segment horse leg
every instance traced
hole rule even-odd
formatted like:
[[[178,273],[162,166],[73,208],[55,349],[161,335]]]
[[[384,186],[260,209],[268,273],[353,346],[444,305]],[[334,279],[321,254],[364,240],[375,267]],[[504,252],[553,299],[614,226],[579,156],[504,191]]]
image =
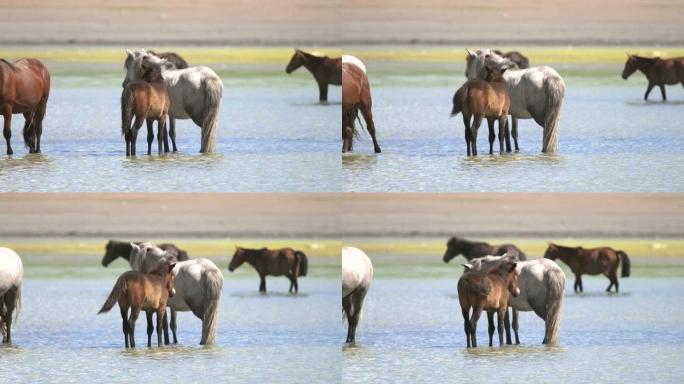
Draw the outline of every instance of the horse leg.
[[[467,149],[467,156],[471,156],[471,151],[472,135],[470,127],[470,116],[466,116],[465,112],[463,115],[463,119],[465,128],[465,138]]]
[[[266,293],[266,284],[265,275],[261,274],[260,275],[260,283],[259,292],[264,293]]]
[[[298,279],[296,274],[295,274],[292,279],[294,283],[294,292],[297,293],[298,293]]]
[[[498,127],[499,140],[500,154],[504,154],[504,139],[507,139],[507,146],[508,150],[506,151],[510,152],[510,139],[507,134],[507,122],[506,124],[507,119],[506,116],[504,116],[499,118]]]
[[[163,141],[166,136],[166,120],[165,118],[161,118],[157,120],[157,128],[158,128],[157,132],[158,150],[158,154],[162,154],[164,150],[163,149]]]
[[[493,336],[495,328],[494,321],[494,312],[492,311],[487,311],[488,327],[489,342],[489,346],[492,347],[493,345]]]
[[[129,334],[130,334],[128,318],[128,308],[119,304],[121,317],[122,317],[122,330],[124,334],[125,342],[125,348],[129,348]]]
[[[169,133],[166,125],[165,125],[163,133],[163,144],[164,152],[167,153],[169,152],[169,143],[168,141],[169,137]],[[171,120],[170,116],[169,119],[170,120]]]
[[[36,144],[35,153],[41,153],[40,143],[41,139],[43,126],[43,122],[46,112],[47,98],[43,98],[37,108],[36,114],[34,122],[34,127],[36,140]]]
[[[132,306],[129,321],[129,332],[130,344],[131,348],[135,348],[135,322],[136,322],[140,312],[140,308]]]
[[[515,150],[515,151],[519,151],[518,140],[518,119],[512,116],[511,115],[512,126],[512,130],[511,132],[514,140]]]
[[[504,326],[505,330],[506,342],[507,346],[512,344],[511,338],[510,319],[508,310],[507,309],[504,318]]]
[[[480,116],[475,116],[473,124],[471,128],[471,140],[472,152],[473,156],[477,156],[477,136],[479,128],[482,122],[482,117]]]
[[[507,117],[505,117],[505,136],[506,152],[509,153],[512,151],[511,148],[511,143],[510,138],[511,140],[510,128]]]
[[[659,86],[661,91],[662,99],[662,101],[667,101],[666,94],[665,86],[664,84],[660,84]]]
[[[345,313],[348,325],[348,331],[346,341],[348,343],[353,342],[353,336],[351,332],[352,331],[351,324],[352,299],[353,295],[351,294],[342,298],[342,305],[344,313]]]
[[[176,141],[176,132],[175,125],[176,121],[175,118],[169,118],[170,126],[169,135],[171,139],[173,152],[177,152]]]
[[[376,138],[376,132],[373,120],[370,97],[368,97],[368,100],[362,102],[359,108],[366,122],[366,127],[368,132],[371,136],[373,142],[374,148],[374,153],[380,153],[381,151]]]
[[[583,291],[583,285],[582,281],[581,274],[578,274],[579,287],[581,294]]]
[[[165,306],[161,306],[156,312],[156,318],[157,322],[156,327],[156,331],[158,343],[158,347],[162,347],[162,337],[163,319],[165,319],[166,315],[166,308]]]
[[[294,286],[294,280],[291,274],[288,274],[287,276],[290,281],[291,285],[290,283],[289,291],[287,292],[291,293],[293,292]]]
[[[490,150],[489,152],[491,156],[493,153],[493,144],[496,137],[494,129],[494,120],[490,118],[487,118],[488,127],[489,133],[489,141]]]
[[[469,308],[462,308],[462,314],[464,321],[464,331],[466,336],[467,342],[467,348],[471,348],[471,331],[469,315]]]
[[[168,318],[166,310],[164,310],[164,313],[162,321],[162,327],[164,338],[164,342],[165,346],[170,344],[169,337],[169,325]]]
[[[575,274],[574,292],[577,293],[579,292],[579,286],[580,276],[579,274]]]
[[[519,331],[518,314],[518,310],[512,308],[512,317],[513,315],[512,326],[514,331],[515,337],[515,342],[516,344],[520,344],[519,336],[518,329]]]
[[[153,321],[152,317],[154,313],[150,310],[148,310],[147,312],[146,310],[147,330],[148,342],[147,344],[148,348],[151,347],[151,337],[154,330]]]
[[[136,155],[136,145],[138,133],[139,130],[142,126],[143,122],[143,118],[141,117],[136,116],[133,128],[131,131],[131,155],[134,156]]]
[[[176,332],[177,328],[176,317],[177,313],[175,310],[171,309],[170,311],[171,315],[170,327],[172,332],[173,338],[173,343],[177,345],[177,337]]]
[[[3,338],[3,343],[11,343],[11,336],[12,316],[15,309],[18,292],[18,288],[12,288],[4,295],[4,299],[5,313],[3,314],[4,324],[4,328],[5,334]]]
[[[328,85],[326,82],[322,81],[318,81],[319,93],[319,102],[322,104],[327,104]]]
[[[474,307],[473,310],[470,327],[471,329],[472,347],[477,347],[477,336],[476,338],[477,330],[477,323],[481,314],[483,308],[479,307]]]
[[[359,321],[364,299],[366,294],[366,289],[359,287],[350,295],[354,295],[352,304],[353,310],[351,322],[352,328],[352,343],[355,339],[355,332]]]
[[[655,85],[656,84],[650,83],[649,82],[644,98],[644,100],[647,101],[648,97],[648,96]]]
[[[3,112],[4,121],[4,125],[3,134],[6,142],[7,150],[7,155],[12,155],[13,153],[10,142],[11,136],[11,127],[12,107],[8,105]]]
[[[148,153],[148,156],[151,155],[151,146],[154,139],[153,124],[153,120],[148,118],[147,120],[146,118],[147,132]]]

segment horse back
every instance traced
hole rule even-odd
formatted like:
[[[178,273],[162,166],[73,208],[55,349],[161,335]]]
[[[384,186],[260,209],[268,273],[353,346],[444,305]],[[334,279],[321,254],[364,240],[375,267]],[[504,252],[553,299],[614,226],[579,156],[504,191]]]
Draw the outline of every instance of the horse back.
[[[44,64],[37,59],[29,58],[24,58],[11,63],[4,59],[0,60],[0,91],[2,99],[16,102],[15,106],[14,113],[22,113],[28,111],[28,109],[16,108],[20,105],[32,108],[42,101],[46,101],[49,95],[50,85],[50,76],[48,71]]]

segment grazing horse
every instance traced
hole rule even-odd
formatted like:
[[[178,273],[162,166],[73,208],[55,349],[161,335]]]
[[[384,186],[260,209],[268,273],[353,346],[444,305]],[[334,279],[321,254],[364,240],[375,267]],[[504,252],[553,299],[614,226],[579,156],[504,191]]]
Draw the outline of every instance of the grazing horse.
[[[629,277],[631,264],[629,257],[624,251],[619,250],[617,251],[609,247],[602,247],[586,249],[579,247],[567,247],[559,245],[550,242],[544,256],[544,257],[553,260],[559,259],[569,266],[575,275],[574,292],[583,292],[583,286],[581,276],[582,274],[597,275],[602,274],[609,278],[610,283],[606,290],[609,293],[613,285],[615,286],[615,292],[618,293],[619,289],[619,284],[617,276],[618,265],[622,262],[621,273],[621,277]]]
[[[515,262],[507,261],[488,271],[466,271],[458,281],[458,296],[464,322],[464,329],[467,340],[467,347],[477,347],[476,335],[477,323],[482,311],[486,309],[489,323],[489,346],[492,346],[492,340],[494,331],[493,316],[497,314],[499,341],[502,347],[504,343],[503,332],[505,315],[507,311],[509,299],[509,292],[514,297],[518,296],[520,292],[518,284],[518,275]],[[472,318],[470,313],[472,308]]]
[[[318,84],[319,90],[319,100],[321,104],[327,103],[328,88],[329,84],[338,85],[342,85],[341,57],[333,58],[317,56],[303,51],[299,49],[296,49],[286,68],[286,73],[290,74],[294,71],[303,66],[310,71]]]
[[[519,248],[512,244],[505,244],[493,246],[485,242],[475,242],[454,236],[449,239],[447,243],[447,249],[443,257],[443,261],[447,263],[452,259],[460,255],[462,255],[468,260],[489,255],[493,255],[498,256],[506,254],[514,260],[518,261],[522,261],[526,260],[526,256]]]
[[[144,50],[133,52],[126,50],[127,56],[125,63],[127,72],[124,84],[141,79],[143,72],[142,66],[145,61],[161,65],[162,74],[170,100],[169,117],[175,119],[191,119],[194,123],[202,128],[200,153],[210,153],[215,151],[219,112],[223,91],[223,83],[213,70],[207,67],[199,66],[182,69],[172,69],[174,65],[167,60],[156,56]]]
[[[355,126],[355,122],[358,117],[358,113],[360,109],[366,123],[366,128],[372,139],[375,153],[380,153],[381,151],[376,138],[375,128],[371,109],[372,107],[372,99],[365,65],[356,57],[347,55],[343,55],[342,60],[342,132],[343,145],[342,153],[351,152],[353,145],[353,140],[357,133]]]
[[[545,321],[545,334],[542,344],[558,344],[559,337],[560,319],[566,279],[562,269],[554,262],[544,258],[517,262],[516,268],[519,274],[519,282],[520,294],[516,297],[510,298],[509,302],[513,315],[513,329],[515,333],[515,343],[519,345],[518,311],[534,311],[536,315]],[[464,265],[465,269],[472,271],[489,270],[508,260],[513,260],[507,256],[487,256],[473,259]],[[510,331],[510,324],[506,315],[505,323],[507,344],[511,344]]]
[[[289,292],[298,293],[298,276],[307,276],[308,268],[308,260],[305,254],[300,251],[296,251],[291,248],[286,248],[271,250],[266,248],[256,249],[249,249],[237,247],[228,267],[228,269],[231,273],[245,262],[251,265],[257,272],[260,278],[259,292],[266,293],[266,276],[286,276],[291,282]]]
[[[24,58],[11,63],[4,59],[0,59],[0,112],[4,119],[4,126],[3,133],[7,147],[7,155],[12,155],[13,151],[10,143],[11,135],[11,122],[12,114],[23,114],[25,119],[23,131],[24,142],[30,153],[40,153],[40,139],[42,134],[43,122],[50,90],[50,76],[48,70],[43,63],[36,59],[30,58]]]
[[[486,80],[469,80],[457,90],[453,98],[452,117],[462,112],[465,129],[465,139],[467,147],[467,155],[471,156],[471,148],[473,156],[477,155],[477,134],[483,118],[487,119],[489,131],[490,154],[493,154],[493,145],[495,137],[494,128],[494,122],[498,120],[499,130],[499,141],[500,153],[504,153],[504,136],[507,140],[507,148],[510,152],[510,139],[506,134],[506,121],[511,101],[503,77],[507,66],[493,67],[485,66],[487,74]],[[471,117],[475,118],[471,127]]]
[[[170,101],[159,65],[143,61],[142,66],[144,72],[141,80],[130,82],[123,88],[121,99],[122,121],[122,134],[125,138],[126,146],[126,156],[136,155],[136,144],[138,132],[145,120],[147,124],[148,132],[147,138],[148,148],[148,155],[151,155],[151,146],[154,137],[152,127],[153,122],[157,121],[158,130],[157,134],[158,148],[158,153],[161,154],[163,150],[162,140],[165,136],[165,124],[170,105]],[[131,126],[132,118],[135,117],[135,123]]]
[[[348,324],[348,330],[346,339],[346,343],[354,343],[356,330],[360,318],[364,300],[373,278],[373,266],[370,259],[362,250],[352,247],[342,247],[342,308]]]
[[[180,249],[173,244],[159,244],[157,247],[166,252],[159,254],[150,250],[154,246],[148,242],[138,242],[134,243],[111,240],[106,244],[105,253],[102,260],[102,264],[105,268],[113,261],[120,257],[128,261],[132,269],[143,273],[147,273],[156,268],[160,262],[165,261],[172,263],[188,260],[189,258],[186,251]],[[175,310],[171,308],[170,313],[170,326],[173,338],[173,344],[177,343],[177,314]],[[165,313],[163,320],[164,341],[167,346],[170,342],[169,337],[169,320]],[[148,322],[149,328],[152,322]]]
[[[21,259],[17,253],[8,248],[0,247],[0,332],[2,335],[2,344],[12,343],[11,328],[14,314],[14,321],[18,315],[21,301],[21,291],[23,276],[23,265]]]
[[[167,52],[157,53],[150,50],[149,53],[156,56],[166,60],[172,65],[169,69],[184,69],[189,67],[187,61],[175,52]],[[170,117],[169,120],[169,124],[168,135],[166,134],[166,130],[165,128],[164,141],[164,151],[169,153],[169,148],[168,137],[170,136],[172,144],[172,148],[173,152],[177,152],[176,140],[175,119]],[[148,131],[152,128],[148,126]]]
[[[97,314],[109,312],[115,304],[119,304],[122,320],[126,348],[135,348],[135,323],[141,310],[146,311],[148,323],[148,347],[151,347],[151,335],[153,330],[151,326],[152,315],[156,313],[158,346],[162,345],[161,327],[167,302],[175,294],[173,269],[176,265],[165,262],[159,265],[157,269],[149,273],[144,273],[136,271],[129,271],[122,274],[117,280],[110,294]],[[130,307],[130,317],[127,315]]]
[[[516,64],[518,68],[523,69],[529,68],[529,62],[528,58],[521,53],[517,51],[511,51],[503,53],[499,50],[494,50],[492,51],[502,57],[509,59]]]
[[[557,151],[558,131],[560,116],[565,90],[565,83],[558,73],[550,67],[542,66],[524,69],[510,68],[514,64],[511,60],[503,58],[487,49],[483,51],[472,52],[468,49],[466,75],[467,79],[486,79],[487,75],[486,66],[505,65],[509,68],[503,76],[506,82],[511,102],[509,113],[512,118],[512,128],[511,132],[515,142],[515,150],[519,150],[518,141],[517,119],[524,119],[533,118],[537,124],[543,127],[543,141],[542,152],[553,153]]]
[[[672,85],[680,83],[684,86],[684,57],[666,59],[662,59],[658,57],[652,58],[642,57],[629,54],[621,77],[625,80],[638,69],[646,76],[649,83],[644,97],[644,101],[648,99],[648,95],[657,84],[661,90],[662,100],[667,101],[666,96],[665,85]]]

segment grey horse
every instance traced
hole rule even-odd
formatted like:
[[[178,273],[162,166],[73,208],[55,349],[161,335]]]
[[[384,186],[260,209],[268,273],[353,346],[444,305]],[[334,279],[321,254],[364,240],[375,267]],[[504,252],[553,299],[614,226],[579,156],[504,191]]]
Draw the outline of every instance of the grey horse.
[[[369,258],[364,252],[357,248],[349,247],[342,247],[342,307],[348,323],[347,343],[354,343],[356,330],[360,317],[364,300],[373,278],[373,267]]]

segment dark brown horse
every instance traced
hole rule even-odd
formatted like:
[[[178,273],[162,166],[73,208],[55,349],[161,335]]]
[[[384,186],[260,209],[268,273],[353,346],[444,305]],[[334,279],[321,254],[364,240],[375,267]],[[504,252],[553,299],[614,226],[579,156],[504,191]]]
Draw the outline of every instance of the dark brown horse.
[[[483,118],[487,119],[489,131],[490,154],[493,154],[493,144],[496,137],[494,130],[494,122],[498,120],[499,132],[499,141],[500,153],[504,153],[504,138],[506,142],[506,148],[510,153],[510,139],[506,132],[506,121],[511,102],[503,75],[507,68],[506,66],[496,67],[486,66],[487,74],[486,80],[469,80],[455,92],[453,99],[452,116],[462,113],[465,128],[464,132],[467,149],[467,155],[477,156],[477,134]],[[473,122],[471,127],[471,117]]]
[[[131,242],[113,240],[109,240],[105,247],[105,253],[101,261],[103,266],[106,267],[116,259],[120,257],[129,262],[132,249]],[[158,247],[165,251],[169,257],[166,259],[169,261],[184,261],[189,259],[187,252],[170,243],[164,243],[162,244],[157,244]],[[133,242],[139,246],[145,242]]]
[[[672,85],[680,83],[684,86],[684,57],[666,59],[662,59],[658,57],[652,58],[641,57],[629,54],[621,77],[626,80],[632,74],[637,70],[641,71],[646,77],[649,83],[644,98],[646,101],[650,92],[657,84],[661,89],[662,100],[667,101],[666,96],[665,85]]]
[[[489,322],[489,345],[492,346],[494,328],[493,315],[497,314],[499,342],[500,346],[504,346],[503,332],[504,318],[508,307],[509,293],[514,297],[518,296],[520,292],[518,281],[518,274],[515,262],[506,261],[489,271],[473,271],[465,272],[459,280],[457,285],[459,302],[461,307],[464,321],[464,330],[466,335],[468,348],[477,346],[476,335],[477,323],[482,311],[486,309]],[[472,317],[469,313],[472,307]]]
[[[380,153],[381,151],[376,138],[375,128],[371,109],[372,107],[372,100],[368,78],[364,70],[359,66],[352,63],[343,62],[342,65],[342,75],[343,79],[342,90],[342,135],[343,143],[342,152],[344,153],[352,151],[353,145],[353,140],[357,134],[355,123],[358,117],[358,112],[361,112],[366,123],[366,128],[372,139],[375,153]]]
[[[142,66],[144,70],[143,80],[129,83],[123,90],[121,98],[122,120],[122,134],[125,138],[126,146],[126,156],[136,156],[136,144],[138,132],[144,121],[147,121],[147,129],[148,155],[151,155],[151,148],[154,137],[152,126],[153,122],[157,121],[158,128],[157,137],[159,154],[163,153],[163,139],[165,135],[165,125],[170,105],[170,99],[166,91],[166,87],[161,73],[161,69],[157,64],[143,62]],[[132,118],[135,117],[135,123],[131,126]]]
[[[341,64],[341,58],[330,58],[327,56],[322,57],[310,54],[299,49],[295,49],[295,52],[292,57],[286,68],[288,74],[303,66],[310,71],[318,84],[319,90],[319,101],[323,104],[327,103],[328,88],[329,84],[338,85],[342,85]]]
[[[493,246],[485,242],[476,242],[453,236],[447,241],[447,249],[443,257],[443,261],[447,263],[452,259],[462,254],[467,260],[471,260],[475,258],[487,256],[500,256],[507,254],[511,260],[522,261],[526,260],[526,256],[519,248],[512,244],[493,245]]]
[[[306,276],[308,269],[308,260],[305,254],[300,251],[296,251],[291,248],[285,248],[274,250],[270,250],[266,248],[256,249],[249,249],[237,247],[228,267],[228,271],[232,272],[245,262],[251,265],[258,272],[260,279],[259,292],[266,293],[266,275],[279,276],[285,275],[292,282],[288,291],[298,293],[298,276]]]
[[[623,251],[619,250],[617,251],[609,247],[603,247],[587,249],[580,247],[566,247],[550,243],[543,257],[553,260],[559,259],[568,265],[575,275],[574,292],[583,292],[583,288],[581,274],[597,275],[602,274],[609,278],[610,283],[606,290],[609,293],[614,284],[616,292],[620,289],[617,276],[618,263],[622,262],[621,277],[629,277],[631,264],[628,255]]]
[[[23,131],[24,144],[29,148],[29,153],[40,153],[40,139],[42,134],[43,122],[50,90],[50,76],[48,70],[43,63],[36,59],[30,58],[24,58],[11,63],[4,59],[0,59],[0,111],[4,119],[4,126],[3,133],[7,147],[7,155],[12,155],[13,151],[10,143],[11,135],[11,122],[12,114],[23,114],[25,119]]]
[[[518,66],[518,68],[523,69],[529,68],[529,62],[528,58],[521,53],[517,51],[511,51],[503,53],[499,50],[493,50],[493,52],[505,58],[508,58]]]
[[[115,304],[119,304],[122,320],[126,348],[135,348],[135,323],[141,310],[146,311],[148,326],[147,330],[148,338],[148,347],[151,347],[152,323],[152,315],[156,313],[158,346],[162,346],[162,338],[161,333],[162,323],[168,299],[175,295],[174,283],[175,277],[173,270],[175,263],[170,264],[166,262],[160,264],[158,269],[148,274],[135,271],[129,271],[122,274],[117,280],[110,294],[97,314],[109,312]],[[130,317],[127,315],[130,307]]]

